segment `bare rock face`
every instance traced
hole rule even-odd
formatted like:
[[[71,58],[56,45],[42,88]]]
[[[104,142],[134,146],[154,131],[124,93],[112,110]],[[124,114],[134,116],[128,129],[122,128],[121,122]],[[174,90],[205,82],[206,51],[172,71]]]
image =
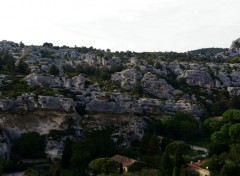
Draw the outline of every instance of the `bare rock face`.
[[[126,94],[122,94],[118,93],[120,94],[102,94],[101,96],[97,96],[93,98],[90,102],[86,104],[86,110],[90,113],[105,113],[118,114],[135,113],[148,116],[149,115],[157,116],[161,116],[165,114],[173,114],[178,111],[182,111],[185,112],[190,113],[197,116],[201,116],[203,112],[203,108],[199,106],[194,102],[190,99],[182,100],[174,101],[176,100],[170,100],[164,101],[156,99],[148,98],[143,98],[137,99],[133,97]]]
[[[4,111],[9,110],[10,110],[12,106],[16,103],[14,99],[0,99],[0,109]]]
[[[122,113],[126,113],[131,112],[132,105],[133,103],[133,99],[132,97],[125,94],[103,94],[95,97],[86,105],[86,110],[90,112],[103,112]]]
[[[183,74],[184,71],[182,67],[184,67],[178,62],[171,62],[167,65],[167,69],[168,69],[172,72],[177,75],[182,74]]]
[[[8,148],[6,139],[1,133],[0,138],[0,156],[3,158],[7,159],[8,153]]]
[[[232,85],[237,86],[239,86],[240,84],[240,71],[235,71],[236,72],[232,72],[230,75],[232,81]]]
[[[78,76],[76,76],[72,78],[72,81],[73,87],[80,88],[82,88],[82,90],[85,86],[85,82],[86,80],[84,76],[80,75]]]
[[[23,95],[16,98],[18,99],[0,99],[0,107],[1,111],[0,116],[0,128],[3,133],[4,134],[2,138],[8,142],[1,142],[1,134],[0,137],[0,155],[1,156],[6,158],[10,156],[11,144],[12,140],[14,140],[19,137],[21,133],[32,131],[40,133],[42,135],[48,134],[52,130],[66,130],[69,125],[69,120],[75,120],[75,128],[78,129],[79,121],[79,115],[75,111],[76,104],[71,98],[67,98],[48,96],[37,96],[33,94],[25,94]],[[60,151],[54,155],[54,151],[58,149],[58,148],[53,149],[53,147],[48,147],[46,150],[49,157],[53,158],[57,157],[61,157]],[[19,136],[15,138],[11,129],[18,132]]]
[[[26,80],[28,85],[32,86],[39,85],[47,85],[52,88],[56,87],[61,88],[78,88],[83,89],[85,86],[85,81],[87,81],[87,79],[82,75],[76,76],[71,79],[66,77],[61,77],[49,76],[39,75],[34,73],[29,75],[24,79]]]
[[[120,81],[121,85],[122,88],[128,90],[132,89],[133,88],[137,85],[137,81],[141,80],[142,76],[142,73],[141,72],[136,70],[137,69],[128,69],[121,72],[118,72],[112,75],[111,80],[114,81]]]
[[[73,114],[62,111],[54,110],[43,110],[39,109],[39,110],[30,111],[25,114],[14,114],[6,112],[0,114],[0,128],[5,128],[3,127],[11,128],[23,132],[31,131],[35,131],[41,134],[48,134],[50,130],[63,130],[67,129],[68,126],[67,121],[73,117]]]
[[[39,96],[38,98],[38,102],[40,106],[39,107],[43,109],[44,109],[61,110],[69,112],[73,110],[76,106],[76,104],[73,100],[68,98],[64,98],[48,96]]]
[[[230,96],[236,96],[240,95],[240,87],[227,87],[227,91],[228,91]]]
[[[14,128],[3,128],[5,127],[1,128],[0,135],[0,157],[6,159],[10,159],[11,149],[12,146],[16,138],[17,139],[21,134],[22,133]]]
[[[65,98],[50,96],[38,96],[38,98],[34,97],[36,95],[23,95],[21,96],[20,96],[16,99],[0,99],[0,109],[3,111],[11,111],[17,113],[24,113],[20,111],[25,111],[37,109],[48,109],[64,111],[68,112],[72,112],[76,106],[76,103],[70,98]]]
[[[150,94],[159,98],[171,99],[172,97],[171,93],[172,94],[174,90],[174,88],[170,85],[163,79],[158,79],[157,76],[151,73],[146,73],[143,78],[141,82],[141,84],[144,90],[145,91]]]
[[[181,75],[177,78],[184,78],[186,79],[186,83],[191,86],[198,86],[208,88],[212,88],[214,87],[214,83],[211,76],[210,75],[210,74],[205,71],[197,70],[186,70],[184,74]]]
[[[215,86],[218,87],[227,87],[231,86],[232,82],[228,75],[227,74],[222,72],[223,73],[219,73],[217,76],[220,81],[220,86]]]
[[[46,146],[45,151],[48,157],[52,159],[53,160],[57,159],[61,159],[63,153],[64,145],[64,140],[57,140],[59,141],[53,140],[48,140]]]
[[[63,87],[62,82],[59,77],[50,76],[46,76],[34,74],[31,74],[27,76],[25,80],[27,81],[28,85],[34,86],[35,85],[49,85],[51,87]]]

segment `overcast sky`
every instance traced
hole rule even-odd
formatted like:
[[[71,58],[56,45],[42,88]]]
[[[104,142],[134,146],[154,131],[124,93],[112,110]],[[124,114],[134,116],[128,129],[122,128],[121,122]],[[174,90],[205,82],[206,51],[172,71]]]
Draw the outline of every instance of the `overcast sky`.
[[[116,50],[147,51],[184,51],[208,47],[229,47],[232,41],[240,37],[240,0],[0,0],[0,40],[10,40],[18,43],[21,41],[28,45],[32,44],[39,45],[49,41],[55,45],[82,46],[92,46],[96,48]]]

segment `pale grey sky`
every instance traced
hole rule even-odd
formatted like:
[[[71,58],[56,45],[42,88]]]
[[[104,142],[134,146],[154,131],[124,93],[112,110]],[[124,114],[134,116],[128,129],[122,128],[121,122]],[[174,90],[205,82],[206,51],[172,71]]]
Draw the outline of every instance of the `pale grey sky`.
[[[0,0],[0,40],[10,40],[16,42],[22,42],[29,45],[30,44],[40,45],[46,42],[51,42],[55,45],[84,46],[92,46],[98,48],[105,49],[109,48],[114,51],[116,50],[147,51],[184,51],[208,47],[229,47],[232,41],[240,37],[240,0]]]

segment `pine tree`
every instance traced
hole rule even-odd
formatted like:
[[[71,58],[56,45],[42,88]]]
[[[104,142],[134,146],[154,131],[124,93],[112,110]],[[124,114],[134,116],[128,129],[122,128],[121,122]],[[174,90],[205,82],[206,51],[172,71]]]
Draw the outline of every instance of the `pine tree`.
[[[178,176],[186,176],[186,173],[185,168],[182,167],[180,171],[180,175]]]
[[[27,64],[22,60],[24,59],[20,59],[20,61],[18,63],[17,68],[17,72],[21,73],[22,74],[28,74],[29,73],[29,69],[28,64]]]
[[[158,150],[158,140],[156,136],[157,135],[153,135],[150,140],[148,146],[147,152],[150,156],[151,155],[155,154]]]
[[[174,167],[172,176],[178,176],[179,175],[179,171],[177,167]]]
[[[61,165],[63,168],[67,168],[69,167],[72,154],[72,142],[68,137],[65,141],[64,149],[63,152]]]
[[[59,69],[55,66],[57,65],[53,64],[49,67],[49,72],[51,75],[58,76],[59,74]]]
[[[162,164],[161,166],[162,170],[161,168],[162,172],[162,175],[167,176],[171,176],[173,171],[172,161],[171,161],[168,150],[165,150],[165,151],[162,158]]]
[[[185,164],[182,154],[182,152],[179,146],[178,146],[175,151],[174,158],[174,166],[178,168],[180,168]]]

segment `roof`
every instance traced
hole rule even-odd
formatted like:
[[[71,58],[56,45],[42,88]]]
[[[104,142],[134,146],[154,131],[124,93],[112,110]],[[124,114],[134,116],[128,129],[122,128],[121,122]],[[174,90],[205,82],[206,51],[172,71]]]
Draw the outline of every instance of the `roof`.
[[[127,167],[131,165],[137,161],[138,160],[134,160],[134,159],[119,155],[116,155],[111,158],[111,159],[119,163],[120,163],[125,167]]]

